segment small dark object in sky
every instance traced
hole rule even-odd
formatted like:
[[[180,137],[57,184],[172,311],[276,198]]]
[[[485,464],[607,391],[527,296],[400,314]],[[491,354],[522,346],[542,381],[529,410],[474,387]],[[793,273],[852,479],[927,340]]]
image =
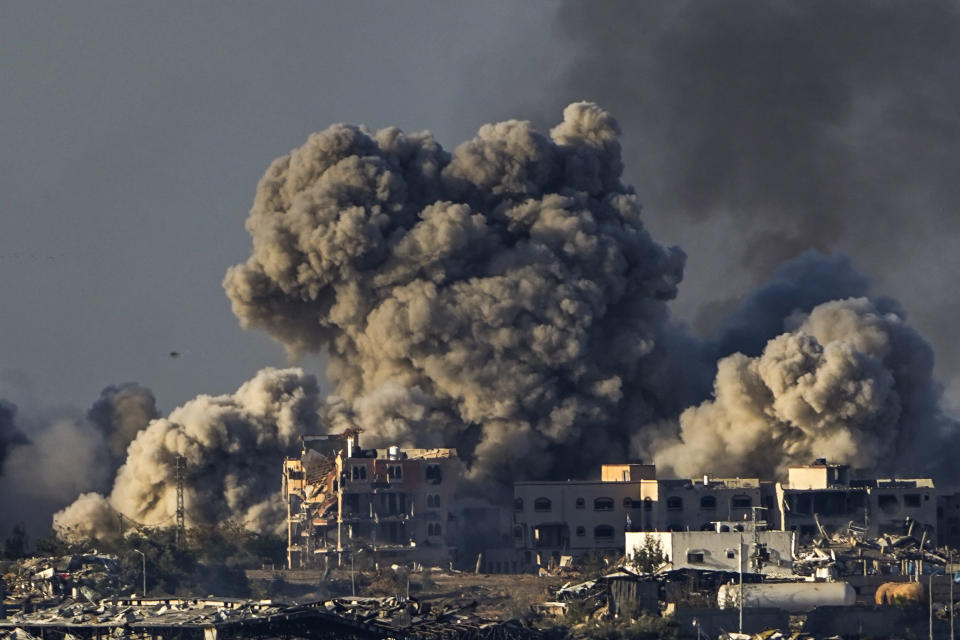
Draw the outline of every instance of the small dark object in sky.
[[[180,358],[181,356],[180,352],[175,351],[171,351],[170,353],[169,351],[169,357],[172,358]]]

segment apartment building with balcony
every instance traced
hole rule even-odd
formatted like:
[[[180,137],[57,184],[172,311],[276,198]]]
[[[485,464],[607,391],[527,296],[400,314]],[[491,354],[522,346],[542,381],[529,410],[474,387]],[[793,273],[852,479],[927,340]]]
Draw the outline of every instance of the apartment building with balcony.
[[[394,446],[384,449],[365,449],[360,447],[358,430],[340,434],[303,437],[301,456],[283,461],[283,493],[287,507],[288,541],[288,568],[314,566],[333,557],[339,561],[345,553],[362,546],[369,547],[381,556],[437,564],[446,562],[450,551],[448,530],[451,502],[463,469],[454,449],[406,449]]]

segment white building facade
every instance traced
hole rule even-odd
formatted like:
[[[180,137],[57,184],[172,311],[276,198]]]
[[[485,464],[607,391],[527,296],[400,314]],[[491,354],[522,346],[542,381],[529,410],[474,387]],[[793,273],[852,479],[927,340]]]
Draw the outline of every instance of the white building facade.
[[[544,565],[565,555],[581,556],[591,552],[622,554],[627,545],[628,532],[736,532],[747,529],[754,518],[765,522],[767,530],[794,533],[798,542],[806,542],[819,535],[821,526],[828,534],[852,526],[861,528],[867,536],[908,533],[936,541],[937,496],[931,479],[852,479],[849,468],[817,460],[814,464],[789,468],[787,483],[748,478],[657,479],[655,466],[638,464],[602,465],[600,481],[524,482],[514,483],[513,546],[524,552],[526,564]]]
[[[725,525],[718,523],[717,529],[710,531],[648,532],[627,532],[625,552],[628,560],[650,541],[655,541],[663,552],[667,569],[693,569],[715,571],[761,573],[774,577],[787,577],[792,576],[796,534],[790,531],[754,530],[751,522],[746,526],[744,532],[718,530]]]

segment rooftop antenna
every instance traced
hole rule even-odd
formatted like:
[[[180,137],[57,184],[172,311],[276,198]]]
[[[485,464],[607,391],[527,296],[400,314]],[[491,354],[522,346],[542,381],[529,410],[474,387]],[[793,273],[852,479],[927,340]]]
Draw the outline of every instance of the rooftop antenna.
[[[184,460],[182,456],[177,455],[176,462],[177,503],[176,504],[176,546],[179,548],[185,541],[185,518],[184,499],[183,482]]]

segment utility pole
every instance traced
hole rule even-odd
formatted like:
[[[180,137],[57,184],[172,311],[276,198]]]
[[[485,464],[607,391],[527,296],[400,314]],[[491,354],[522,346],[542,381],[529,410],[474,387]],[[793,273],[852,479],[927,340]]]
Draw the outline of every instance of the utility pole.
[[[930,574],[928,582],[928,592],[929,614],[929,640],[933,640],[933,591],[932,587],[933,579],[933,574]]]
[[[953,632],[953,579],[954,571],[947,572],[947,577],[950,581],[950,640],[954,639]],[[953,548],[950,551],[950,564],[953,564]],[[950,568],[955,570],[955,566]]]
[[[133,551],[139,554],[142,558],[142,570],[143,588],[143,592],[140,598],[146,598],[147,587],[146,576],[146,568],[145,555],[141,550],[134,549]]]
[[[738,613],[738,632],[742,634],[743,632],[743,607],[744,605],[743,598],[743,537],[742,532],[739,535],[738,557],[739,573],[739,600]]]
[[[185,520],[184,497],[183,484],[184,460],[182,456],[177,455],[176,462],[176,544],[178,548],[185,542]]]

